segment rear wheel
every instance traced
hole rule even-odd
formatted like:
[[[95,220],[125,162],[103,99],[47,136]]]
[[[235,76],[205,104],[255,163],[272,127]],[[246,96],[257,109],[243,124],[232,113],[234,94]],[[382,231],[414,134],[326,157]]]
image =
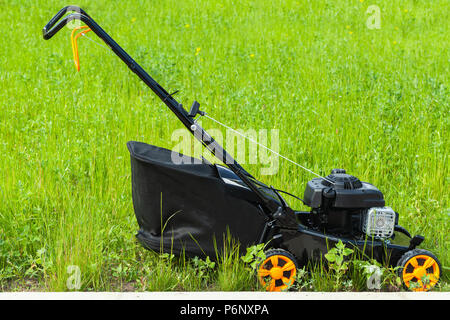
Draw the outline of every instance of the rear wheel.
[[[397,265],[401,268],[398,269],[398,274],[407,289],[414,291],[428,291],[432,289],[440,279],[441,271],[441,265],[436,256],[427,250],[419,249],[414,249],[407,252],[402,256]]]
[[[266,252],[266,259],[258,266],[258,278],[261,285],[268,291],[280,291],[287,290],[294,282],[296,273],[298,266],[295,257],[287,251],[282,249],[271,249]]]

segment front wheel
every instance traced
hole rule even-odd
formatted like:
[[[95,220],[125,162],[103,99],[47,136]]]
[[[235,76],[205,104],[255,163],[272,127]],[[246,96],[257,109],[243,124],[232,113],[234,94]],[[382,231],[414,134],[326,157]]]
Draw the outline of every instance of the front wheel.
[[[296,273],[298,266],[295,257],[288,251],[281,249],[271,249],[266,252],[266,259],[258,266],[258,278],[261,285],[268,291],[280,291],[287,290],[294,282]]]
[[[423,249],[414,249],[405,253],[400,259],[397,264],[398,268],[398,275],[402,280],[406,288],[413,291],[428,291],[432,289],[440,279],[441,271],[441,264],[435,255],[428,251]]]

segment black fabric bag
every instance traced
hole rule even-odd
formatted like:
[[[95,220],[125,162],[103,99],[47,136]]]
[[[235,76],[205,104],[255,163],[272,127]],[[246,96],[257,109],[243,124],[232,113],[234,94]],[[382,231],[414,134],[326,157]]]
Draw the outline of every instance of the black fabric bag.
[[[131,157],[132,185],[132,196],[135,213],[140,229],[136,237],[146,248],[178,255],[183,252],[188,256],[205,256],[216,257],[216,249],[221,254],[224,243],[224,236],[229,231],[232,239],[237,240],[240,244],[241,253],[249,246],[258,242],[265,224],[266,218],[254,194],[245,186],[239,185],[238,181],[225,178],[227,171],[225,167],[209,164],[197,159],[184,156],[184,164],[177,164],[172,159],[172,155],[177,159],[182,155],[166,149],[139,142],[130,141],[127,144]]]

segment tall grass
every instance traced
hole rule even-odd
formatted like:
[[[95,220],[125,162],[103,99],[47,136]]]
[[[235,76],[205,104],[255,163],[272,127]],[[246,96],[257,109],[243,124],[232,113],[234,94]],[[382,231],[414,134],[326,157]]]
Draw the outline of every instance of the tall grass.
[[[381,29],[371,30],[366,27],[367,1],[222,1],[80,1],[80,5],[159,82],[170,92],[181,89],[176,98],[186,106],[196,99],[205,111],[235,128],[280,129],[280,153],[323,175],[327,175],[333,167],[342,167],[362,180],[371,182],[383,191],[388,205],[400,213],[400,223],[414,234],[425,235],[423,247],[434,252],[448,271],[449,263],[449,89],[448,1],[376,1],[381,10]],[[125,144],[132,139],[168,148],[175,146],[170,133],[183,126],[146,87],[112,53],[84,38],[79,40],[81,72],[76,73],[73,63],[68,30],[64,29],[50,41],[42,40],[41,29],[62,5],[60,1],[0,0],[0,25],[3,31],[0,52],[0,285],[4,289],[17,282],[33,279],[42,290],[67,290],[68,266],[78,265],[82,274],[81,290],[121,290],[128,282],[152,290],[203,289],[242,290],[254,288],[239,272],[235,254],[219,264],[215,283],[204,286],[190,282],[189,276],[195,268],[162,263],[158,256],[141,248],[133,239],[137,228],[132,206],[129,156]],[[260,165],[247,165],[247,170],[264,182],[301,196],[310,174],[282,160],[278,174],[271,176],[259,176]],[[203,127],[212,128],[215,124],[204,120]]]

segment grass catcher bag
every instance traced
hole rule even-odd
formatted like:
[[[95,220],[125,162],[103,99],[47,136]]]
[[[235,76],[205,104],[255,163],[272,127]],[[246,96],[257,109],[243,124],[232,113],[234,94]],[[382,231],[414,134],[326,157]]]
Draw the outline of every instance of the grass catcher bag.
[[[188,256],[216,256],[216,246],[220,254],[224,244],[224,236],[229,231],[232,239],[239,240],[241,251],[258,241],[264,227],[265,216],[255,195],[228,169],[218,165],[214,165],[162,148],[139,142],[129,141],[127,145],[131,155],[132,187],[132,195],[135,214],[140,228],[137,235],[138,240],[149,249],[177,254],[184,252]],[[183,156],[184,162],[178,165],[172,160]]]

